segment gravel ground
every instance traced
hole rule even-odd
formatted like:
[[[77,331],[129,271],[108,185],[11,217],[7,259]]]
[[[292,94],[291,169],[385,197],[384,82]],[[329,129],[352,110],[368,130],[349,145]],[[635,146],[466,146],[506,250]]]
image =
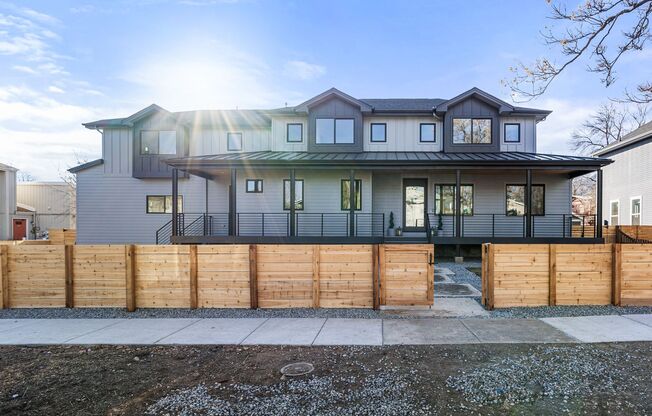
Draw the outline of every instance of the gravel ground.
[[[468,270],[467,267],[481,267],[481,261],[468,261],[462,264],[458,264],[453,262],[445,262],[437,263],[435,267],[447,268],[455,273],[451,278],[457,283],[465,283],[469,284],[481,292],[481,279],[474,273]]]

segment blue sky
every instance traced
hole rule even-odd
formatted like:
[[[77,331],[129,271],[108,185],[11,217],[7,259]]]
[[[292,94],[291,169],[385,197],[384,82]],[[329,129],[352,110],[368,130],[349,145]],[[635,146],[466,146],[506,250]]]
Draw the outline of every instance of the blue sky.
[[[256,0],[206,0],[48,1],[0,2],[0,161],[17,166],[40,180],[52,180],[79,158],[91,160],[100,156],[100,134],[82,128],[80,123],[100,118],[126,116],[154,102],[172,111],[206,108],[262,108],[296,104],[333,86],[359,98],[392,97],[432,97],[449,98],[475,85],[509,101],[509,92],[500,82],[510,75],[508,68],[519,60],[527,62],[548,52],[538,33],[548,24],[549,5],[544,1],[412,1],[408,2],[370,1],[289,2]],[[597,76],[584,72],[585,62],[559,79],[544,97],[526,104],[555,111],[539,128],[539,152],[568,153],[569,134],[603,101],[620,93],[647,75],[652,56],[644,51],[630,58],[619,74],[619,81],[607,91],[602,87]]]

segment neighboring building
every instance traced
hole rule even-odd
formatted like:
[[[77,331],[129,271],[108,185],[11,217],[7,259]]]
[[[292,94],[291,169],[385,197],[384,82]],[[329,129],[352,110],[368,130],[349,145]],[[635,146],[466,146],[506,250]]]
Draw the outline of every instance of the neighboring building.
[[[612,159],[614,163],[603,169],[604,183],[604,190],[602,200],[605,209],[601,219],[611,225],[648,225],[652,224],[652,181],[652,121],[626,135],[619,141],[614,143],[595,153],[596,156]]]
[[[72,229],[76,228],[76,216],[75,191],[73,186],[65,182],[20,182],[17,186],[17,197],[18,209],[28,211],[32,213],[32,226],[30,230],[33,238],[41,238],[49,229]]]
[[[79,243],[142,243],[197,242],[314,241],[318,242],[363,241],[423,241],[442,223],[434,242],[442,244],[476,244],[489,241],[560,241],[577,237],[572,230],[576,219],[571,210],[571,178],[595,171],[610,163],[609,159],[537,154],[537,124],[545,119],[550,111],[513,106],[475,87],[451,99],[357,99],[333,88],[299,105],[279,109],[170,112],[154,104],[126,118],[100,120],[83,125],[102,133],[102,158],[70,170],[77,175],[77,238]],[[401,237],[387,237],[390,215],[403,232]],[[582,241],[599,241],[601,229],[597,226],[595,238]]]
[[[13,218],[16,212],[16,175],[17,169],[7,165],[0,163],[0,240],[11,240],[13,237]]]

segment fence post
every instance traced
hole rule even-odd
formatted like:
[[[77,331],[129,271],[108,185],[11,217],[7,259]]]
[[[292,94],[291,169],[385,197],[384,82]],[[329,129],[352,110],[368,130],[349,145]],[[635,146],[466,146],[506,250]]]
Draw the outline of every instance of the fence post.
[[[549,306],[556,306],[556,289],[557,267],[557,244],[550,244],[549,247]]]
[[[254,243],[249,246],[249,263],[250,297],[250,309],[258,309],[258,301],[257,278],[257,247]]]
[[[74,307],[73,280],[73,252],[74,246],[70,245],[64,245],[65,271],[65,304],[66,308],[70,308]]]
[[[494,254],[494,244],[488,244],[488,252],[487,256],[488,260],[487,271],[487,292],[488,290],[487,304],[486,306],[489,311],[494,309]]]
[[[621,298],[622,276],[622,245],[614,243],[612,246],[612,303],[617,306],[621,306]]]
[[[0,248],[0,287],[2,290],[2,296],[0,299],[2,309],[8,309],[10,304],[9,297],[9,287],[8,264],[8,247],[3,244]]]
[[[125,262],[126,268],[125,272],[126,288],[126,305],[127,311],[131,312],[135,311],[136,307],[135,285],[136,275],[136,269],[135,264],[136,260],[135,249],[134,245],[125,245]]]
[[[313,247],[312,285],[313,308],[320,308],[320,245],[316,244]]]
[[[386,257],[385,248],[386,248],[385,244],[379,244],[379,282],[378,286],[379,296],[379,307],[386,304],[385,284],[386,278]]]
[[[380,295],[379,284],[380,280],[379,275],[380,271],[379,264],[379,244],[372,244],[372,260],[373,264],[372,269],[373,277],[372,275],[373,307],[374,310],[378,310],[380,305]]]
[[[482,264],[481,271],[481,303],[483,306],[486,305],[487,295],[486,278],[487,280],[487,261],[488,261],[487,257],[488,243],[483,243],[481,247],[481,266]]]
[[[193,244],[189,246],[189,259],[190,263],[189,267],[190,275],[190,309],[197,309],[198,305],[198,267],[197,246]]]

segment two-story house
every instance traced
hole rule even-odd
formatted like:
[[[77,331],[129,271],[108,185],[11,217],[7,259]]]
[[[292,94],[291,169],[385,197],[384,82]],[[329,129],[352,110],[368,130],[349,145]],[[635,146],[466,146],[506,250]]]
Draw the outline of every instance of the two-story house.
[[[475,87],[451,99],[358,99],[332,88],[297,106],[278,109],[170,112],[154,104],[126,118],[100,120],[83,125],[102,133],[102,158],[70,170],[77,174],[78,243],[169,243],[294,242],[432,241],[443,244],[478,244],[483,242],[572,241],[600,241],[599,226],[592,235],[578,235],[573,224],[587,220],[571,215],[571,178],[601,169],[611,161],[600,158],[537,154],[537,124],[547,117],[550,111],[513,106]]]

